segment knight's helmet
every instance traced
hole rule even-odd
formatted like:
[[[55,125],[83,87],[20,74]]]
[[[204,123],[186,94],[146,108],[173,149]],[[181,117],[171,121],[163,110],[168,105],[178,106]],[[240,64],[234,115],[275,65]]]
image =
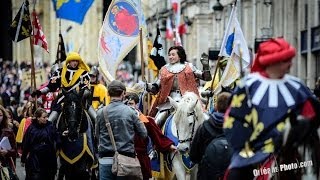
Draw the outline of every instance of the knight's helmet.
[[[50,77],[52,77],[56,71],[60,68],[61,68],[60,62],[59,64],[57,63],[56,63],[52,65],[50,71]]]
[[[90,77],[95,77],[96,77],[95,81],[92,80],[92,78],[91,79],[90,83],[91,82],[93,84],[98,84],[99,75],[99,71],[97,67],[98,66],[93,66],[90,71],[89,73]]]

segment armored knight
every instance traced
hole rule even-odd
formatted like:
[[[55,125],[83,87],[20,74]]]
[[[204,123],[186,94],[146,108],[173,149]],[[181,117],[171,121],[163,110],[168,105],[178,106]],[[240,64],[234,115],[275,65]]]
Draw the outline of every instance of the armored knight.
[[[92,96],[92,105],[95,110],[99,109],[98,108],[98,107],[106,105],[110,103],[110,97],[108,96],[107,89],[104,85],[99,82],[99,71],[97,67],[95,66],[93,66],[90,71],[89,74],[91,80],[90,81]]]
[[[168,50],[169,63],[162,67],[160,71],[158,79],[152,84],[148,83],[146,89],[149,92],[153,94],[158,94],[157,98],[153,104],[151,109],[149,115],[156,118],[156,121],[158,125],[162,126],[166,119],[170,113],[171,106],[167,98],[169,96],[173,98],[174,100],[179,101],[184,93],[188,91],[199,95],[198,88],[198,84],[197,79],[201,79],[205,81],[209,81],[212,79],[209,67],[209,61],[205,58],[201,58],[201,62],[203,66],[203,71],[197,69],[192,63],[188,63],[186,59],[186,54],[184,49],[180,46],[173,46]]]
[[[91,102],[87,100],[91,93],[89,89],[90,82],[90,78],[88,72],[90,69],[85,63],[82,59],[79,54],[75,52],[71,52],[67,57],[65,62],[62,68],[56,70],[56,71],[50,79],[48,85],[40,90],[37,90],[31,94],[33,96],[37,95],[38,97],[43,94],[50,92],[55,92],[58,88],[63,89],[67,92],[75,91],[75,92],[83,94],[82,98],[84,103],[86,101],[86,108],[91,118],[95,119],[96,113],[92,107]],[[64,96],[60,94],[55,100],[54,104],[52,106],[52,111],[49,117],[48,121],[53,121],[57,120],[58,116],[61,111],[61,103],[63,102]]]

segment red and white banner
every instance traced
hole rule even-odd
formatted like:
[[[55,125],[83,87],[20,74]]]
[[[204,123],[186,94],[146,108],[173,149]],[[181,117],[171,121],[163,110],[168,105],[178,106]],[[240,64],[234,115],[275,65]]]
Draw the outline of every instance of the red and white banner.
[[[32,23],[33,29],[33,43],[34,45],[38,45],[45,49],[48,53],[49,52],[48,49],[48,44],[45,36],[42,30],[42,28],[39,22],[39,20],[37,16],[35,11],[32,12],[33,19]]]

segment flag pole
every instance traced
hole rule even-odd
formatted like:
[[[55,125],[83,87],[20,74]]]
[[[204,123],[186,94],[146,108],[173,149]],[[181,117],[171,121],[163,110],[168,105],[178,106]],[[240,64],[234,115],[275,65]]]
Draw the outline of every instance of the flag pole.
[[[142,30],[141,26],[139,31],[140,43],[140,53],[141,69],[141,73],[142,81],[145,82],[146,82],[145,71],[145,67],[143,55],[143,43]],[[143,114],[146,114],[148,107],[145,106],[143,105]],[[145,102],[143,99],[143,103],[144,105],[145,103]],[[148,106],[149,103],[147,102],[147,106]],[[146,100],[148,101],[148,99]]]
[[[57,52],[60,52],[61,50],[60,41],[61,27],[61,18],[59,18],[59,39],[58,48]],[[57,62],[59,66],[61,62],[60,61],[62,57],[61,58],[61,53],[57,53],[57,61]]]
[[[36,90],[36,84],[35,75],[35,71],[34,54],[33,37],[33,36],[30,36],[29,40],[30,44],[31,52],[31,90],[34,91]],[[33,9],[32,13],[35,13],[35,6],[36,0],[33,0]],[[37,107],[37,96],[35,96],[35,107]],[[33,35],[34,35],[34,25],[32,22]]]
[[[141,27],[139,31],[140,37],[140,50],[141,66],[141,71],[142,81],[146,82],[144,81],[146,81],[145,74],[145,66],[143,56],[143,40],[142,33],[142,29]]]
[[[216,65],[214,72],[212,81],[210,86],[210,90],[213,95],[214,88],[213,90],[213,87],[216,76],[217,72],[218,74],[218,70],[220,67],[220,62],[222,58],[223,57],[219,56],[218,57]],[[206,103],[205,109],[207,109],[209,102],[209,98],[208,96],[208,101]]]
[[[241,44],[238,44],[239,50],[239,59],[240,63],[239,61],[240,65],[240,77],[243,82],[242,82],[244,85],[245,91],[247,98],[247,104],[250,109],[252,106],[251,95],[250,97],[248,86],[245,85],[244,79],[245,71],[244,73],[242,66],[243,68],[242,51],[240,45]]]

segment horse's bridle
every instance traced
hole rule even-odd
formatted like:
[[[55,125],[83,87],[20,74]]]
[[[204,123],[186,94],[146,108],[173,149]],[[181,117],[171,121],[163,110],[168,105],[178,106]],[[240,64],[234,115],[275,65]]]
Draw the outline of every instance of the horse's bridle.
[[[177,134],[178,142],[180,143],[189,142],[189,141],[191,142],[193,138],[195,126],[195,123],[197,119],[197,116],[195,115],[195,111],[193,111],[189,113],[188,112],[187,117],[190,116],[195,116],[195,118],[193,120],[193,124],[190,138],[184,139],[185,140],[180,140],[179,135],[178,128],[177,130]]]
[[[80,132],[80,128],[82,123],[83,111],[81,111],[80,121],[78,126],[77,127],[77,132],[79,133]],[[66,119],[67,118],[64,118],[64,122],[67,126],[67,130],[69,125],[69,124]],[[75,109],[76,106],[75,102],[73,102],[72,100],[71,105],[72,107],[73,105],[75,110],[76,108]]]

